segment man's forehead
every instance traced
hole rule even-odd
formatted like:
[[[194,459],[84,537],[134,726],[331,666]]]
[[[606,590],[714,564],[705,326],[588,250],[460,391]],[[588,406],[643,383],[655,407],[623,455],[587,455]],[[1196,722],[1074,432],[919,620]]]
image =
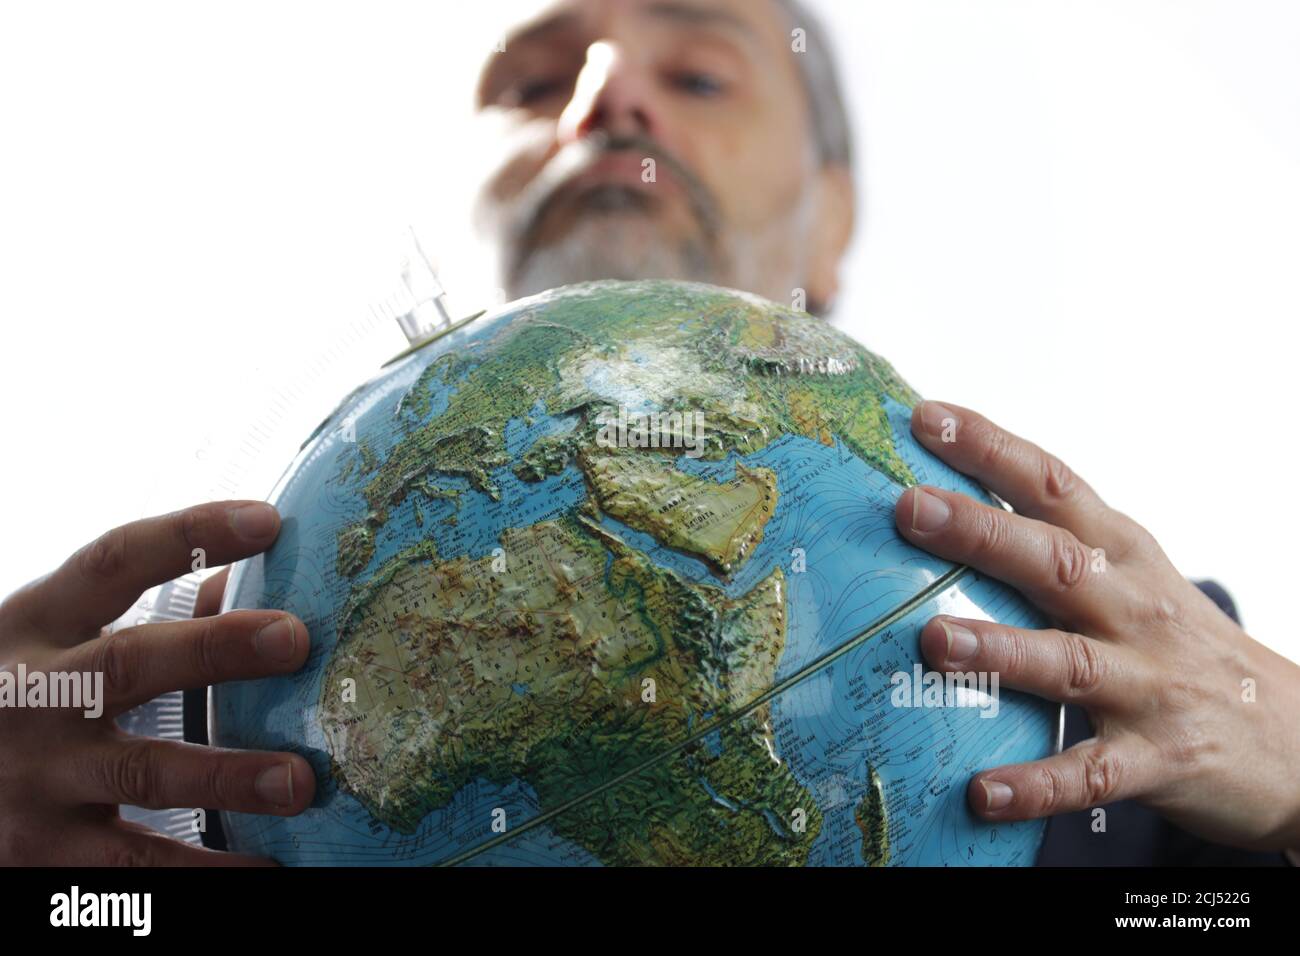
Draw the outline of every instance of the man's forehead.
[[[771,36],[779,18],[777,6],[772,0],[555,0],[548,2],[518,0],[508,5],[513,16],[504,22],[509,24],[504,33],[505,44],[544,40],[555,35],[591,30],[597,31],[617,16],[632,17],[687,27],[694,26],[726,30],[753,42]]]

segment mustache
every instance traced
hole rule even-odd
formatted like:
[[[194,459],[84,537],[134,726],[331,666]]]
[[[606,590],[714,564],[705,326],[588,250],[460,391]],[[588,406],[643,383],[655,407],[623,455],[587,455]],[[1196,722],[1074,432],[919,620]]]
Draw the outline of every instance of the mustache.
[[[720,206],[710,190],[688,166],[649,137],[638,135],[615,136],[597,133],[582,142],[581,154],[576,161],[552,161],[553,170],[544,170],[522,204],[523,208],[517,220],[516,265],[522,262],[535,247],[537,238],[547,217],[555,207],[573,196],[570,184],[606,156],[629,152],[643,159],[653,159],[657,168],[664,168],[682,187],[691,213],[707,246],[713,249],[721,229]],[[599,194],[595,198],[607,208],[611,208],[610,191],[620,192],[624,207],[644,208],[650,201],[641,193],[619,187],[595,187]]]

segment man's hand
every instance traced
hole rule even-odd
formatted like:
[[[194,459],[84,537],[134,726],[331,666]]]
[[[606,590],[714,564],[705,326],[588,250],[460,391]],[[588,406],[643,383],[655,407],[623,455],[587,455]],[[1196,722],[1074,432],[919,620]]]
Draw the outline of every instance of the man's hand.
[[[1300,847],[1300,667],[1257,643],[1175,569],[1148,531],[1109,507],[1059,460],[965,408],[925,401],[912,414],[912,432],[927,449],[1003,498],[1017,513],[985,505],[957,493],[926,487],[911,488],[899,499],[895,517],[902,534],[913,544],[948,560],[971,566],[1018,589],[1060,629],[1031,631],[943,616],[930,620],[921,633],[921,650],[934,666],[947,670],[999,672],[1002,683],[1057,701],[1083,706],[1097,735],[1052,758],[980,772],[970,783],[967,797],[974,811],[987,820],[1020,820],[1088,808],[1134,797],[1183,827],[1213,841],[1257,849]]]
[[[280,518],[271,506],[259,502],[232,501],[207,504],[113,529],[71,556],[58,570],[29,584],[0,603],[0,666],[16,676],[21,662],[28,672],[103,674],[103,715],[90,720],[81,709],[0,707],[0,863],[90,865],[260,863],[260,858],[215,852],[176,841],[118,817],[119,803],[147,808],[208,808],[281,815],[296,815],[311,803],[316,782],[308,763],[299,755],[232,751],[126,735],[116,727],[114,717],[165,692],[296,671],[306,660],[309,639],[302,621],[283,612],[242,610],[211,617],[220,601],[219,588],[205,587],[195,620],[130,627],[108,636],[103,628],[125,613],[146,589],[189,572],[195,549],[202,549],[209,564],[225,564],[266,550],[279,534]]]

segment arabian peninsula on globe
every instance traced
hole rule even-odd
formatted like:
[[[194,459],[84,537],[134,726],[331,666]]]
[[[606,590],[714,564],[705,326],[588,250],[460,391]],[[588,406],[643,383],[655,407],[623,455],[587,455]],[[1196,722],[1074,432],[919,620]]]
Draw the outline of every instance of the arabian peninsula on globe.
[[[235,567],[225,607],[287,609],[310,628],[312,655],[297,675],[213,687],[210,720],[214,745],[302,752],[318,775],[316,804],[297,818],[225,814],[229,848],[296,864],[629,865],[1030,865],[1042,837],[1042,821],[986,825],[966,808],[966,783],[978,769],[1044,757],[1056,747],[1059,707],[994,685],[939,704],[897,689],[919,672],[919,629],[939,612],[1039,627],[1035,612],[1008,587],[914,549],[896,534],[892,508],[905,487],[921,482],[988,497],[913,442],[908,423],[917,397],[890,366],[818,318],[744,294],[699,284],[649,281],[574,285],[505,306],[397,359],[349,397],[310,438],[271,496],[284,521],[274,548]]]

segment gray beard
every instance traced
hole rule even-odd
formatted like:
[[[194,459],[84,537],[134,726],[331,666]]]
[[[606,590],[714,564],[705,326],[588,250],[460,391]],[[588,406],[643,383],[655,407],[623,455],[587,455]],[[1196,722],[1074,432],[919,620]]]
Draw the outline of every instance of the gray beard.
[[[526,242],[526,250],[510,271],[507,289],[510,298],[519,298],[568,284],[603,279],[675,279],[723,284],[720,265],[702,242],[691,238],[674,244],[663,241],[645,195],[619,185],[592,190],[581,198],[583,210],[570,232],[557,242],[540,247]]]

